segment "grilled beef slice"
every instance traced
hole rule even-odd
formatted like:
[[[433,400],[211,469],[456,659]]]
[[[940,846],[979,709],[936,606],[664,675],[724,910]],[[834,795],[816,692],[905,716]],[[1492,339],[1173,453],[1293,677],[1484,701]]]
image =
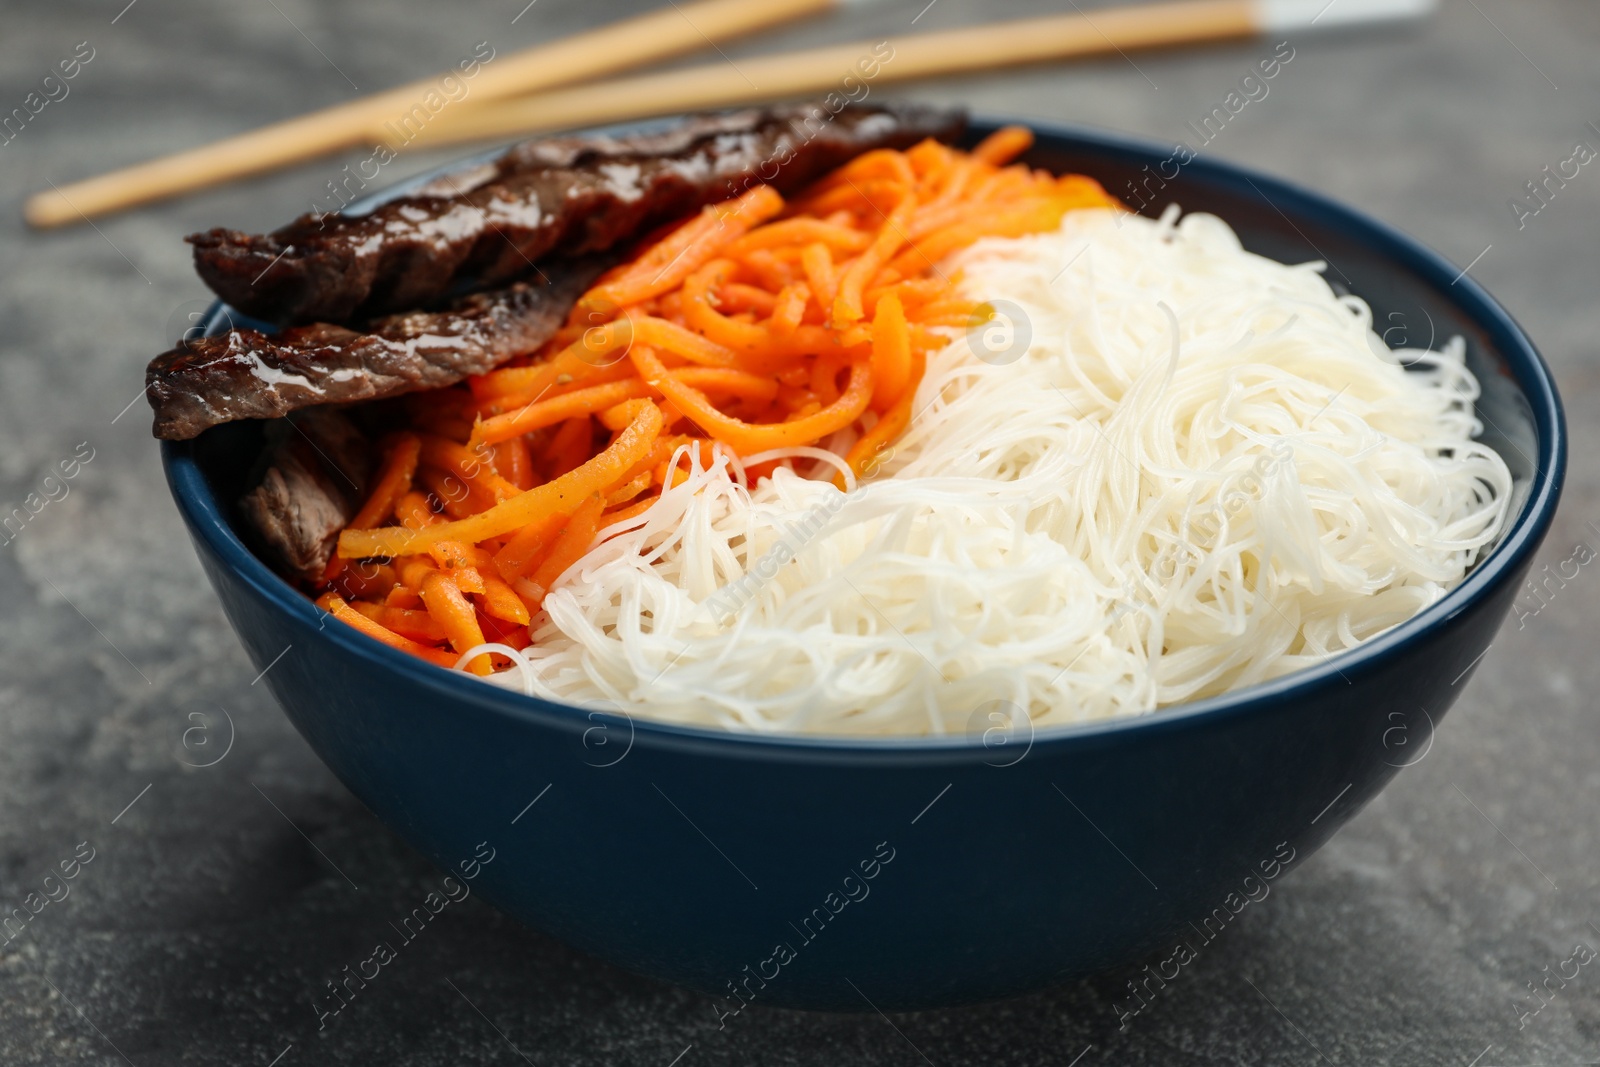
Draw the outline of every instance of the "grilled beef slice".
[[[199,275],[228,304],[257,318],[278,323],[344,322],[428,305],[468,285],[487,289],[527,273],[532,263],[555,249],[568,256],[607,249],[652,227],[738,194],[759,181],[788,194],[869,149],[907,147],[926,138],[953,139],[965,125],[961,112],[920,107],[846,107],[833,116],[816,103],[692,118],[662,132],[624,137],[569,137],[527,142],[475,170],[439,179],[418,191],[359,216],[309,214],[268,235],[217,229],[190,236]]]
[[[334,550],[338,534],[358,510],[365,495],[371,470],[370,443],[346,415],[334,408],[316,408],[272,424],[260,483],[242,497],[239,506],[269,559],[281,573],[313,584],[320,580]]]
[[[269,419],[309,406],[380,398],[449,385],[491,369],[512,356],[535,349],[559,329],[576,301],[600,273],[606,261],[590,257],[575,261],[552,261],[538,279],[459,299],[437,312],[412,312],[379,319],[358,330],[324,323],[292,328],[272,336],[240,327],[219,335],[184,342],[148,364],[146,394],[155,413],[153,432],[158,439],[190,439],[213,425],[244,418]]]

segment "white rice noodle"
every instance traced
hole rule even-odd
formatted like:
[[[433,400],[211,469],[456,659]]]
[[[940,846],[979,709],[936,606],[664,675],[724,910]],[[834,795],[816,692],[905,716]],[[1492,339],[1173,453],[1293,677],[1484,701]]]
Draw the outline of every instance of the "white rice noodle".
[[[975,333],[931,354],[911,426],[881,470],[845,493],[829,482],[837,462],[817,448],[787,450],[806,475],[782,468],[750,490],[740,463],[718,450],[705,469],[686,448],[675,459],[689,477],[636,520],[614,529],[557,582],[526,654],[533,691],[549,698],[680,722],[762,733],[958,735],[1008,704],[1041,726],[1133,715],[1266,680],[1322,661],[1405,620],[1442,597],[1505,525],[1512,478],[1498,454],[1475,441],[1477,385],[1457,339],[1440,351],[1388,351],[1374,334],[1367,305],[1331,291],[1315,263],[1289,267],[1246,252],[1220,219],[1170,210],[1159,222],[1100,210],[1071,212],[1056,233],[982,242],[942,265],[969,297],[1013,303],[1032,332],[1025,355],[987,363]],[[498,679],[520,688],[519,670]]]

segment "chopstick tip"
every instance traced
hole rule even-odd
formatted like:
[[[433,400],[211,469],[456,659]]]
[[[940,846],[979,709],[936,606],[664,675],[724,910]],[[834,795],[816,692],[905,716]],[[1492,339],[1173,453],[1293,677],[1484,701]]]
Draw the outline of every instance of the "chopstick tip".
[[[75,220],[79,217],[78,213],[64,197],[52,190],[35,193],[23,203],[22,214],[26,223],[36,229],[47,229],[54,228]]]

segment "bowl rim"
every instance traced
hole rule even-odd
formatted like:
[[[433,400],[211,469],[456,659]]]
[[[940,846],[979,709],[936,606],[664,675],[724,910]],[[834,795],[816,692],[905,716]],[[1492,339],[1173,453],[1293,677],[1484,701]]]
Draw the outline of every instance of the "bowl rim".
[[[1250,714],[1293,713],[1292,700],[1349,680],[1344,673],[1377,670],[1506,581],[1541,542],[1552,522],[1565,477],[1567,436],[1564,413],[1551,371],[1518,323],[1465,271],[1397,228],[1317,192],[1239,164],[1200,155],[1183,168],[1214,183],[1250,187],[1292,224],[1294,215],[1314,215],[1338,223],[1371,248],[1444,290],[1459,289],[1455,304],[1484,329],[1527,402],[1538,440],[1527,498],[1500,541],[1458,586],[1424,611],[1360,645],[1313,666],[1241,689],[1139,715],[1033,728],[1027,750],[1124,740]],[[170,490],[191,534],[219,563],[296,626],[311,628],[344,652],[377,668],[396,672],[417,689],[513,719],[569,729],[627,724],[630,748],[639,734],[661,747],[691,748],[743,757],[888,760],[941,758],[969,763],[994,751],[969,734],[864,736],[737,732],[546,700],[426,663],[345,626],[324,630],[321,610],[253,554],[238,535],[198,466],[194,441],[163,441],[161,455]],[[1030,126],[1041,141],[1056,141],[1105,156],[1154,161],[1171,155],[1163,143],[1079,124],[973,115],[968,132],[983,133],[1014,122]],[[345,210],[356,214],[423,185],[440,175],[501,155],[502,147],[453,160],[351,203]],[[229,310],[217,300],[202,319],[209,331]],[[609,133],[659,124],[671,118],[601,128]]]

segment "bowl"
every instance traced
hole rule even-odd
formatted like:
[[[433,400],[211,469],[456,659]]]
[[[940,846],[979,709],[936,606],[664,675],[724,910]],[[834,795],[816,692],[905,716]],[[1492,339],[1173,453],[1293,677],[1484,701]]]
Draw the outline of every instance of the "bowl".
[[[1313,852],[1405,766],[1418,760],[1504,620],[1556,509],[1565,463],[1564,417],[1548,369],[1518,326],[1467,274],[1394,229],[1316,194],[1259,173],[1202,157],[1174,169],[1169,148],[1084,129],[1031,123],[1038,136],[1029,163],[1090,174],[1123,196],[1134,184],[1182,205],[1227,219],[1250,249],[1286,262],[1325,259],[1332,283],[1367,300],[1392,344],[1428,345],[1461,335],[1480,381],[1485,437],[1516,475],[1515,520],[1459,587],[1417,617],[1322,665],[1242,690],[1143,717],[1026,732],[981,721],[965,737],[870,739],[741,736],[545,702],[422,663],[329,620],[246,548],[232,504],[262,444],[259,425],[237,422],[162,448],[170,487],[209,578],[252,660],[300,733],[362,804],[461,884],[530,926],[631,971],[712,995],[707,1013],[725,1024],[749,1002],[828,1010],[923,1009],[1009,996],[1156,954],[1160,973],[1182,965],[1239,912]],[[217,307],[207,328],[222,328],[229,312]],[[974,141],[1001,123],[974,121]]]

